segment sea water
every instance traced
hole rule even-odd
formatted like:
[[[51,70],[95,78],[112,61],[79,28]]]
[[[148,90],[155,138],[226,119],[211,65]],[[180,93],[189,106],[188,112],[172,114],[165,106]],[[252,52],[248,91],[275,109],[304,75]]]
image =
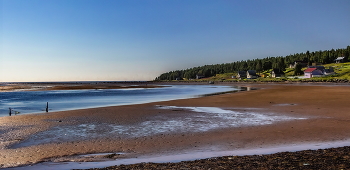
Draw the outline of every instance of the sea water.
[[[44,113],[46,110],[46,104],[48,101],[49,108],[49,112],[90,108],[109,106],[113,106],[145,103],[189,98],[197,97],[203,95],[238,90],[240,89],[229,86],[201,85],[173,85],[171,86],[166,86],[159,88],[139,88],[135,87],[127,89],[111,89],[77,90],[65,90],[43,91],[24,91],[4,92],[0,92],[0,117],[9,115],[9,108],[12,108],[12,114]]]

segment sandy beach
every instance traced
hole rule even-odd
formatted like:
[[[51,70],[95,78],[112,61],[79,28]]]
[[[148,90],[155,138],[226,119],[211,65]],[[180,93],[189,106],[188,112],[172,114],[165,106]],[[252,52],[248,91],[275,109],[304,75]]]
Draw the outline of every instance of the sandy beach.
[[[346,84],[340,85],[279,84],[240,84],[240,86],[253,87],[259,90],[255,90],[195,98],[144,104],[87,109],[39,114],[33,114],[5,117],[0,117],[1,130],[0,147],[0,168],[11,167],[37,163],[43,161],[71,161],[69,156],[94,153],[126,153],[112,158],[129,158],[145,155],[153,155],[179,153],[191,150],[202,151],[219,151],[269,147],[283,145],[296,145],[306,143],[328,142],[346,140],[350,139],[350,117],[349,106],[350,86]],[[66,134],[55,133],[55,138],[44,132],[60,129],[62,127],[71,127],[71,134],[80,129],[74,129],[83,126],[87,128],[92,124],[100,126],[94,130],[96,134],[104,134],[110,125],[119,126],[134,126],[161,116],[190,115],[196,112],[186,107],[208,107],[219,108],[242,113],[259,113],[268,115],[293,117],[293,119],[274,122],[270,124],[236,127],[224,127],[206,131],[185,133],[165,132],[155,134],[130,137],[126,135],[117,136],[113,135],[87,136],[67,139],[63,137]],[[40,139],[43,143],[37,143],[32,135],[41,134]],[[177,106],[169,109],[161,108],[168,106]]]

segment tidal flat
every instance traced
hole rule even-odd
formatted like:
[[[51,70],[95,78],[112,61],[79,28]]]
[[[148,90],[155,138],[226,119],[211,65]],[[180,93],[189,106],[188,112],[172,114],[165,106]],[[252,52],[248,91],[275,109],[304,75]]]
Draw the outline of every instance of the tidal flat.
[[[155,102],[142,104],[83,109],[39,114],[29,114],[0,118],[2,136],[1,137],[1,151],[0,163],[2,168],[29,165],[44,161],[50,162],[69,156],[100,153],[122,153],[117,159],[139,158],[160,155],[179,155],[190,152],[201,151],[216,153],[226,151],[249,150],[257,148],[270,148],[274,146],[297,146],[309,143],[333,143],[350,140],[350,116],[348,110],[348,97],[350,93],[350,86],[294,85],[247,84],[246,86],[259,88],[259,90],[241,92],[194,98]],[[129,132],[123,135],[119,129],[123,127],[129,127]],[[139,127],[150,127],[141,133]],[[247,122],[247,124],[235,126],[238,122]],[[71,128],[77,128],[69,132]],[[204,126],[199,127],[202,122]],[[345,155],[344,159],[349,159]]]

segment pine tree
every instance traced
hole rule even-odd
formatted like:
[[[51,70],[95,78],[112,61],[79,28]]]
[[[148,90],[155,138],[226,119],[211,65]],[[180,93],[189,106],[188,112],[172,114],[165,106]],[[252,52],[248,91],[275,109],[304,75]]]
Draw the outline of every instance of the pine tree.
[[[302,65],[298,63],[298,65],[297,63],[295,67],[294,74],[296,76],[300,75],[304,72],[300,69],[302,69]]]

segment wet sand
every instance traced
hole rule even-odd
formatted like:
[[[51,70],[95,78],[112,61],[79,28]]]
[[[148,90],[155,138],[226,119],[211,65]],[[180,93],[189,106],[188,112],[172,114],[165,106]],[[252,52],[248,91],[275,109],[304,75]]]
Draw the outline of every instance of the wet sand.
[[[189,99],[135,105],[111,107],[77,110],[54,113],[25,115],[0,118],[1,129],[0,158],[0,167],[9,167],[36,163],[42,161],[54,161],[66,156],[94,153],[111,153],[122,152],[121,158],[135,157],[143,155],[153,155],[179,153],[187,151],[214,151],[237,150],[255,148],[261,148],[282,145],[294,145],[317,142],[329,142],[350,139],[350,119],[349,104],[350,86],[318,85],[306,85],[300,84],[285,85],[249,84],[249,86],[260,88],[257,90]],[[270,124],[254,126],[232,127],[228,128],[224,127],[202,132],[166,132],[150,135],[133,137],[131,138],[126,135],[108,135],[70,138],[69,140],[56,136],[52,142],[52,136],[47,136],[45,143],[32,145],[28,142],[32,135],[60,127],[77,127],[88,124],[101,124],[101,129],[95,129],[95,133],[105,133],[104,124],[123,125],[133,126],[149,120],[157,116],[168,115],[173,115],[178,113],[192,115],[194,111],[183,109],[160,109],[159,106],[198,107],[211,107],[238,110],[243,113],[252,111],[267,114],[305,118],[285,121],[281,121]],[[54,136],[66,135],[58,133]]]
[[[200,170],[232,169],[243,169],[247,170],[258,169],[278,169],[282,170],[305,169],[313,169],[317,170],[326,169],[350,169],[350,163],[349,159],[350,155],[350,147],[341,147],[339,148],[313,150],[309,150],[294,152],[283,152],[274,154],[266,155],[233,156],[229,156],[217,157],[192,161],[184,161],[177,163],[139,163],[135,164],[114,166],[103,168],[93,168],[90,170],[118,170],[131,169],[135,170],[154,169],[187,169]]]

